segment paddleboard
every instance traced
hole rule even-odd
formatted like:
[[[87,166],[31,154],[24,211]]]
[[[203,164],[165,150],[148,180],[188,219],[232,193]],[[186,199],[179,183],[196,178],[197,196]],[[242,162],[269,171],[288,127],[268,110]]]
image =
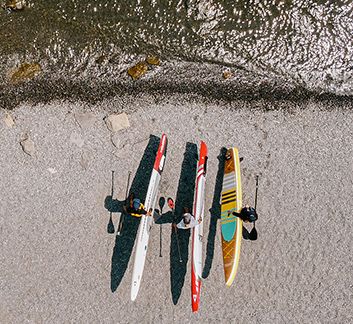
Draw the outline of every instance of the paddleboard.
[[[234,212],[240,212],[242,207],[242,194],[240,168],[240,160],[237,148],[229,148],[226,153],[221,199],[221,227],[222,245],[225,281],[227,286],[231,286],[234,280],[239,263],[243,224],[241,219],[231,214]]]
[[[192,253],[191,272],[192,270],[191,279],[191,288],[192,310],[193,312],[197,312],[199,307],[200,299],[202,268],[202,242],[203,230],[204,210],[205,192],[205,188],[207,165],[207,157],[208,151],[206,143],[201,140],[200,153],[197,171],[193,210],[193,214],[197,222],[201,217],[202,221],[192,229]]]
[[[140,286],[145,263],[151,227],[152,227],[153,221],[153,216],[142,215],[139,227],[136,245],[136,249],[133,270],[131,290],[131,300],[134,301],[137,297]],[[159,185],[163,169],[166,156],[167,138],[165,134],[163,134],[160,141],[148,188],[144,206],[147,211],[151,209],[154,211],[159,191]]]

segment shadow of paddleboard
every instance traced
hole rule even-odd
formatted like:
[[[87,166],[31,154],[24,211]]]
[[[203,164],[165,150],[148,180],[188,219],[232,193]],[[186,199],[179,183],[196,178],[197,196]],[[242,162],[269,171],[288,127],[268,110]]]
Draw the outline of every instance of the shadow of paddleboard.
[[[218,170],[216,178],[214,193],[212,206],[210,210],[211,217],[208,236],[207,244],[206,257],[202,275],[203,278],[208,278],[212,265],[214,254],[214,250],[215,238],[217,231],[217,222],[219,218],[220,220],[221,214],[221,208],[220,201],[222,190],[224,172],[225,158],[226,148],[222,148],[218,157],[219,162],[218,166]]]
[[[132,252],[140,220],[140,218],[130,216],[123,211],[124,201],[113,200],[108,196],[105,201],[105,207],[110,211],[122,213],[120,217],[124,217],[124,223],[120,235],[116,235],[115,245],[113,250],[111,270],[111,291],[114,292],[119,286],[127,268]],[[140,198],[143,203],[145,200],[150,179],[160,138],[153,135],[151,135],[148,143],[130,188],[129,194],[133,192],[136,197]],[[111,210],[108,207],[110,206]]]
[[[171,229],[170,261],[170,273],[171,289],[173,304],[176,305],[180,297],[184,282],[187,269],[188,255],[189,246],[190,230],[178,230],[177,234],[175,232],[175,230]],[[182,217],[184,207],[188,207],[192,211],[196,175],[198,154],[196,145],[192,143],[187,143],[184,155],[184,159],[182,164],[180,177],[178,185],[178,189],[175,201],[175,222],[178,223]],[[176,235],[178,236],[180,251],[182,262],[180,262],[179,258]]]

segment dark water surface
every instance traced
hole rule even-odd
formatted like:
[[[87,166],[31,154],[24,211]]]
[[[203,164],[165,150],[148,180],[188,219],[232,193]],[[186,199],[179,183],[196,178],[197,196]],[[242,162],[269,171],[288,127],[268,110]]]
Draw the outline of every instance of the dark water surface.
[[[213,92],[226,97],[266,93],[270,95],[283,92],[294,98],[305,92],[316,95],[325,94],[353,96],[353,1],[211,1],[186,1],[133,1],[75,0],[49,1],[39,0],[28,2],[25,10],[9,13],[5,10],[0,10],[0,104],[9,105],[30,99],[35,101],[58,98],[81,98],[95,101],[124,92],[145,91],[198,92],[206,96]],[[9,75],[14,68],[25,62],[38,62],[43,72],[32,81],[14,85],[9,80]],[[153,68],[140,80],[133,82],[127,74],[127,69],[149,54],[159,55],[162,65]],[[223,80],[222,73],[228,67],[235,76],[227,80]]]

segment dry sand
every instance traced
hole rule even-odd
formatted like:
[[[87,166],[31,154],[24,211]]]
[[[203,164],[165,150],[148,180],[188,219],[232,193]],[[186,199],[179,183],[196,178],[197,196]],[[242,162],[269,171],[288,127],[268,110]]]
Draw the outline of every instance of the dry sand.
[[[1,235],[0,284],[0,323],[172,323],[204,322],[239,323],[351,323],[353,319],[352,197],[353,173],[353,111],[350,102],[343,106],[308,101],[298,104],[288,102],[236,101],[230,104],[208,102],[176,96],[167,100],[145,96],[138,99],[117,98],[113,101],[94,106],[56,102],[43,106],[22,105],[11,112],[17,125],[9,129],[3,121],[6,112],[1,111],[0,132],[0,231]],[[132,220],[127,221],[124,234],[120,237],[107,233],[109,210],[118,211],[124,198],[128,171],[132,171],[132,187],[143,195],[151,161],[149,135],[159,136],[164,131],[169,137],[167,159],[159,194],[164,197],[180,195],[179,206],[190,201],[195,145],[202,139],[208,143],[209,155],[204,232],[205,278],[203,282],[199,314],[192,314],[190,302],[190,263],[188,259],[188,232],[180,236],[184,260],[180,265],[177,261],[175,239],[171,234],[170,213],[163,216],[165,224],[153,226],[142,285],[136,302],[130,301],[133,254],[130,256],[137,224]],[[243,202],[253,204],[256,174],[260,175],[258,210],[260,218],[257,224],[259,238],[257,242],[243,241],[239,270],[233,286],[228,289],[224,283],[219,222],[211,221],[209,209],[217,214],[219,184],[216,180],[219,164],[217,157],[223,146],[237,146],[242,157]],[[103,120],[108,112],[127,112],[132,127],[115,135],[114,140],[125,146],[119,149],[112,145],[111,134]],[[75,113],[91,111],[95,118],[94,123],[82,129],[75,120]],[[19,143],[27,133],[36,145],[33,157],[24,153]],[[113,204],[109,203],[112,169],[115,173]],[[120,213],[113,212],[113,224],[117,227]],[[159,257],[159,238],[162,227],[162,257]],[[182,162],[187,171],[180,180]],[[134,179],[136,172],[144,176]]]

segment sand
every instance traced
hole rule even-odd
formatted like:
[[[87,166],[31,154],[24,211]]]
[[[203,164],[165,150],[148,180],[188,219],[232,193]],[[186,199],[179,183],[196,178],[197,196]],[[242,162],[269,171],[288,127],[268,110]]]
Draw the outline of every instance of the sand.
[[[0,284],[0,323],[171,323],[212,322],[231,323],[348,323],[353,322],[353,259],[351,251],[353,246],[352,190],[353,180],[353,112],[351,103],[318,102],[307,100],[302,103],[259,101],[210,102],[180,95],[166,99],[145,95],[140,98],[119,98],[93,106],[58,101],[45,105],[22,104],[11,112],[16,124],[11,129],[3,121],[6,111],[0,111],[0,231],[1,235]],[[204,255],[206,259],[199,314],[191,313],[190,284],[189,236],[187,232],[180,233],[183,262],[178,262],[174,235],[171,231],[171,216],[166,205],[163,210],[162,225],[153,225],[142,284],[136,302],[130,302],[134,236],[138,225],[137,220],[127,219],[122,236],[107,233],[110,213],[116,230],[125,193],[128,172],[131,171],[132,189],[144,196],[156,139],[163,131],[168,135],[169,143],[166,163],[160,189],[160,196],[177,198],[179,215],[182,205],[192,202],[192,186],[196,147],[201,139],[208,143],[209,155],[204,232]],[[231,289],[224,284],[219,222],[217,218],[219,187],[218,175],[220,149],[224,147],[237,146],[242,157],[243,203],[254,204],[255,176],[259,174],[258,219],[256,225],[260,238],[255,242],[243,241],[238,273]],[[113,139],[119,148],[113,146],[112,137],[103,120],[106,114],[123,111],[128,114],[131,127],[114,135]],[[19,143],[26,133],[34,141],[35,153],[31,156],[24,153]],[[75,119],[76,114],[90,111],[94,117],[93,123],[81,128]],[[112,170],[115,171],[113,201],[108,198],[111,194]],[[160,230],[162,230],[162,257],[160,257]]]

